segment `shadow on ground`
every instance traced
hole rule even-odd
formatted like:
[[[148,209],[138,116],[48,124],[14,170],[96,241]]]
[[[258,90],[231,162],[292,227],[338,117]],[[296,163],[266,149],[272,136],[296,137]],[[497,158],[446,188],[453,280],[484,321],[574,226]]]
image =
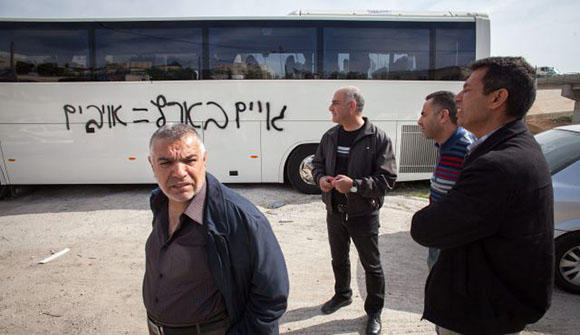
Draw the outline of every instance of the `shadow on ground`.
[[[367,319],[365,315],[354,319],[343,319],[330,321],[295,330],[282,323],[280,331],[287,335],[302,334],[308,335],[311,334],[353,334],[351,333],[365,334],[365,328]],[[300,316],[302,308],[285,313],[291,315],[291,317]],[[315,308],[319,309],[320,305]],[[306,309],[311,309],[310,307]]]
[[[149,210],[149,194],[156,185],[146,184],[144,185],[50,185],[18,187],[16,197],[0,200],[0,216],[45,213],[53,213],[106,210],[116,209]]]

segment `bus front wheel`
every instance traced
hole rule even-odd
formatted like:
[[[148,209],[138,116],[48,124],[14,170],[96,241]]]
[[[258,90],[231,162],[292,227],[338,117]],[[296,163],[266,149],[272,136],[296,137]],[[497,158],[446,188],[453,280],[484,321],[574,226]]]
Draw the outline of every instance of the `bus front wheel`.
[[[312,161],[318,145],[316,144],[308,144],[297,147],[290,155],[287,168],[287,175],[290,182],[294,188],[300,192],[308,194],[320,194],[321,192],[319,188],[315,183],[313,176],[313,168]]]

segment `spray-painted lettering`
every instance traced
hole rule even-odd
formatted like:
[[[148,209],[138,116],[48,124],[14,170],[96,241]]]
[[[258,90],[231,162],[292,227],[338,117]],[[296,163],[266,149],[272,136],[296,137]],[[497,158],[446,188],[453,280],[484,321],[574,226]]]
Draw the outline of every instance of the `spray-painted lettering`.
[[[151,109],[143,107],[132,107],[133,117],[132,124],[155,122],[157,128],[165,125],[168,119],[174,119],[178,117],[180,122],[188,124],[198,129],[203,127],[204,130],[213,125],[219,129],[226,129],[230,123],[230,118],[225,108],[219,103],[214,101],[200,102],[176,101],[169,100],[161,94],[148,102],[153,106],[152,110],[158,113],[154,116],[148,115]],[[92,134],[106,126],[110,129],[120,126],[126,127],[128,123],[126,113],[122,119],[119,113],[124,109],[122,105],[107,104],[97,105],[79,105],[65,104],[63,108],[67,130],[71,130],[70,124],[76,119],[82,118],[80,122],[84,122],[86,133]],[[240,101],[235,102],[233,106],[235,113],[235,126],[239,129],[242,125],[241,121],[243,113],[254,112],[261,114],[265,111],[266,117],[265,122],[266,130],[283,131],[283,128],[276,124],[280,120],[284,119],[287,106],[282,106],[279,115],[272,117],[270,102],[263,102],[259,100],[250,102]],[[87,120],[81,117],[92,117]],[[199,121],[194,123],[196,116]]]

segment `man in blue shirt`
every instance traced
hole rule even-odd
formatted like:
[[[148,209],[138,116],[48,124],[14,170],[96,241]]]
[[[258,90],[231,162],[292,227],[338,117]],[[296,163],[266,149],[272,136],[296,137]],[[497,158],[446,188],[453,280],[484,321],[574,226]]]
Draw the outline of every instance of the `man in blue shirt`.
[[[454,93],[447,91],[439,91],[429,94],[426,98],[418,123],[421,128],[425,138],[435,140],[437,149],[437,161],[433,175],[431,179],[430,195],[429,199],[431,204],[447,194],[457,181],[462,168],[468,145],[475,141],[475,137],[468,131],[457,125],[457,111]],[[427,262],[430,271],[439,256],[439,249],[430,247]]]

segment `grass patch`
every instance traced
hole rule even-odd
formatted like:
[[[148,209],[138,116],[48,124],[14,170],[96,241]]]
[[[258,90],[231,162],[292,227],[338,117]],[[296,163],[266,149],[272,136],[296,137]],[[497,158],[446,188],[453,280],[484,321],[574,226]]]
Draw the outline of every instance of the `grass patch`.
[[[570,116],[561,116],[556,118],[550,119],[554,122],[559,123],[571,123],[572,121],[572,115],[568,115]]]

